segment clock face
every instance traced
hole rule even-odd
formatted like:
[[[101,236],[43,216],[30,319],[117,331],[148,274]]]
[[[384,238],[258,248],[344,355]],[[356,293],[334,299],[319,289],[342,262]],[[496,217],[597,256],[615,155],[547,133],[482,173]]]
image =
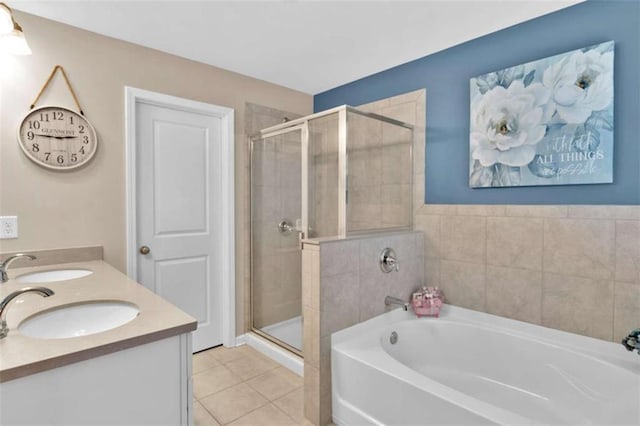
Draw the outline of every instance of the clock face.
[[[85,117],[73,111],[63,107],[45,106],[30,111],[22,121],[18,130],[18,141],[23,151],[31,160],[44,167],[59,170],[70,170],[81,166],[92,158],[97,148],[97,139],[95,131]]]

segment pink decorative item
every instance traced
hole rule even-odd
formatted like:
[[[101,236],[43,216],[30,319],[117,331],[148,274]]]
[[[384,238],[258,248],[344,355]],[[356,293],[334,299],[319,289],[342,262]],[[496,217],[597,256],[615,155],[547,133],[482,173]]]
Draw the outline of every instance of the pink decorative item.
[[[436,287],[422,287],[422,289],[412,294],[411,304],[414,311],[418,317],[431,316],[439,317],[440,309],[443,303],[444,298],[442,292]]]

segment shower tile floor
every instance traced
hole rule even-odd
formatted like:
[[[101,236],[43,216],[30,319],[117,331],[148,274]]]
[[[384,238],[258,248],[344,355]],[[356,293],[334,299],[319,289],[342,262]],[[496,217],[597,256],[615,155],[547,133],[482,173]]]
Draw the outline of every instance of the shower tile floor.
[[[303,379],[294,373],[248,346],[244,345],[234,348],[218,347],[195,354],[193,360],[194,425],[199,426],[224,425],[312,425],[303,416]]]

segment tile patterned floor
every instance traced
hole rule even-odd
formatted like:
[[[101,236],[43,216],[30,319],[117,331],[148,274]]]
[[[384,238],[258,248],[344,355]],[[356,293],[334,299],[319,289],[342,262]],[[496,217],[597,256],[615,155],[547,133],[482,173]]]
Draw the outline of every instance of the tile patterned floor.
[[[303,417],[303,379],[250,347],[245,345],[234,348],[217,347],[194,355],[193,364],[194,422],[195,426],[237,425],[311,425]]]

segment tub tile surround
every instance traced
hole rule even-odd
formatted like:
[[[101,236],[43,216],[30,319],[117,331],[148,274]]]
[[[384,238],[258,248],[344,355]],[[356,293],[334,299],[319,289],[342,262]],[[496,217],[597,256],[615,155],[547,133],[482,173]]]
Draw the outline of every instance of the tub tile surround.
[[[425,235],[425,279],[428,284],[441,286],[448,303],[472,309],[601,339],[618,342],[633,328],[640,326],[640,206],[607,206],[423,205],[415,218],[415,228]]]
[[[619,341],[633,328],[640,326],[640,206],[624,205],[471,205],[425,204],[424,182],[426,111],[426,91],[422,89],[359,106],[362,110],[381,114],[414,125],[414,228],[424,233],[424,277],[426,285],[442,287],[449,303],[514,319],[608,340]],[[560,278],[566,278],[561,287],[554,289]]]
[[[424,238],[421,232],[406,231],[398,233],[374,234],[337,240],[309,241],[304,244],[303,254],[304,352],[304,384],[305,416],[311,423],[324,425],[331,422],[331,394],[330,339],[332,333],[372,318],[389,310],[384,304],[384,297],[390,295],[409,300],[411,293],[424,283],[423,258]],[[394,248],[401,267],[398,272],[384,273],[379,266],[380,252],[387,247]]]

